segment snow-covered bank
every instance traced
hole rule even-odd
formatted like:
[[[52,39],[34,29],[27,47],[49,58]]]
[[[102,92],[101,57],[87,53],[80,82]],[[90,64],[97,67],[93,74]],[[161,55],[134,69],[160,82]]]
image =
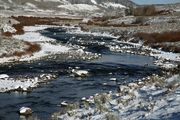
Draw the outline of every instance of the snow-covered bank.
[[[61,55],[65,56],[62,58],[67,57],[64,59],[71,59],[75,58],[84,60],[87,59],[89,60],[92,59],[98,58],[99,56],[98,54],[89,52],[83,50],[80,46],[74,45],[69,44],[63,45],[56,40],[51,38],[46,37],[40,34],[40,31],[45,29],[48,28],[54,27],[58,27],[59,26],[38,25],[36,26],[25,26],[24,28],[25,34],[21,35],[14,35],[13,37],[20,40],[24,40],[26,41],[35,43],[40,45],[41,49],[39,52],[34,53],[34,54],[29,56],[29,55],[21,57],[19,60],[20,61],[39,60],[37,59],[46,58],[55,55]],[[79,32],[83,34],[83,32],[78,29],[80,29],[79,27],[69,26],[61,26],[68,29],[74,29],[76,30],[71,33],[73,34],[77,34],[75,33]],[[99,35],[98,33],[97,35]]]
[[[62,115],[59,114],[61,113],[55,113],[52,117],[56,119],[56,118],[64,120],[67,119],[75,119],[73,120],[81,119],[85,120],[86,119],[94,120],[103,119],[122,119],[124,120],[129,119],[133,120],[138,119],[167,119],[172,117],[173,119],[173,115],[179,114],[180,110],[180,94],[179,96],[180,85],[179,78],[180,80],[180,75],[175,75],[167,79],[163,78],[165,77],[160,77],[156,75],[153,75],[153,76],[145,78],[135,83],[130,83],[127,85],[121,85],[119,86],[119,90],[116,94],[111,92],[102,94],[97,94],[86,99],[86,98],[81,100],[83,100],[81,107],[83,108],[79,108],[79,106],[74,104],[69,104],[66,108],[70,110],[66,114]]]
[[[11,77],[5,74],[1,74],[0,77],[0,92],[15,91],[24,91],[22,92],[30,91],[34,88],[38,86],[40,83],[45,82],[48,80],[53,79],[57,76],[49,74],[42,74],[38,76],[34,77]]]
[[[25,56],[24,56],[19,60],[22,61],[26,61],[31,60],[38,59],[42,57],[49,56],[47,55],[59,54],[63,53],[68,52],[70,48],[66,46],[64,46],[55,42],[56,40],[49,38],[46,37],[41,35],[39,32],[41,30],[43,30],[51,26],[25,26],[24,28],[25,34],[21,35],[14,35],[13,37],[16,39],[22,40],[30,42],[33,42],[40,45],[41,46],[41,50],[38,52],[37,52],[30,56],[29,55]]]
[[[126,8],[126,6],[124,6],[124,5],[111,2],[105,2],[99,5],[106,8],[115,8],[113,9],[122,8]]]

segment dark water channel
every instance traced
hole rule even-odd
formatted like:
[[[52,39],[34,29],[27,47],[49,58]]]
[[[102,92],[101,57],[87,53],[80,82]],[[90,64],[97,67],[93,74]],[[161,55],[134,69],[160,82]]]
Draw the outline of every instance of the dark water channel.
[[[110,91],[115,91],[118,85],[127,83],[152,74],[160,71],[157,67],[153,65],[153,58],[145,56],[127,54],[123,53],[119,53],[111,52],[108,47],[104,44],[111,44],[114,38],[110,37],[89,35],[87,34],[67,33],[67,29],[63,28],[49,28],[41,32],[41,34],[51,38],[55,39],[63,44],[69,44],[83,46],[85,47],[85,50],[103,55],[100,59],[89,61],[58,61],[54,60],[50,61],[39,61],[32,63],[24,63],[12,66],[13,67],[0,67],[0,74],[6,73],[11,76],[22,75],[22,76],[39,74],[40,73],[54,73],[58,75],[58,78],[46,84],[42,84],[39,88],[34,89],[31,93],[19,93],[15,92],[7,93],[0,93],[0,120],[10,120],[19,119],[18,111],[20,107],[25,106],[32,108],[33,112],[33,116],[39,118],[43,120],[49,119],[51,114],[59,110],[60,108],[58,105],[63,101],[67,101],[71,102],[80,100],[83,97],[92,95],[96,93],[106,92]],[[78,67],[83,70],[89,70],[90,76],[82,78],[81,79],[70,76],[69,70],[70,66],[72,68]],[[110,81],[110,78],[117,78],[117,81]],[[106,42],[103,44],[99,43]]]

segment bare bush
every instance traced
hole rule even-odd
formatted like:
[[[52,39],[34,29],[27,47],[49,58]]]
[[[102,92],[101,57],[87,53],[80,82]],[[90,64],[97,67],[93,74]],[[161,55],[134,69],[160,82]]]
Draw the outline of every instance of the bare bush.
[[[153,5],[148,5],[150,6],[146,6],[134,8],[130,8],[129,12],[127,13],[135,16],[150,16],[157,15],[158,11],[157,11],[155,6]]]

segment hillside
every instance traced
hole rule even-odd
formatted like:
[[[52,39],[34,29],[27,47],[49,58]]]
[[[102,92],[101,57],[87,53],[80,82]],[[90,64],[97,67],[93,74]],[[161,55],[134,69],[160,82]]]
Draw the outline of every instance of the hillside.
[[[125,9],[131,6],[135,6],[135,3],[134,3],[129,0],[86,0],[43,0],[0,0],[0,9],[2,13],[5,9],[5,13],[9,15],[10,15],[14,13],[23,14],[27,13],[46,14],[46,13],[56,15],[76,14],[85,16],[99,13],[102,14],[108,12],[106,11],[114,12],[118,12],[119,10],[122,12],[122,9]],[[123,14],[121,13],[120,13],[121,16]]]

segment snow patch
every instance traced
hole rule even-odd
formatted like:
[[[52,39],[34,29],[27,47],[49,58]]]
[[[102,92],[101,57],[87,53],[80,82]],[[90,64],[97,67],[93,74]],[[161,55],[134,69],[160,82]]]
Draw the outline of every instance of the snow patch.
[[[86,76],[90,73],[88,71],[84,70],[77,70],[73,69],[72,72],[73,73],[77,76],[82,76],[80,77],[85,76]]]
[[[108,2],[104,2],[106,3],[102,3],[100,6],[107,8],[126,8],[124,5],[116,3]]]
[[[3,80],[5,79],[0,79],[0,92],[5,92],[10,90],[14,90],[19,88],[25,91],[27,91],[28,88],[33,87],[35,87],[39,84],[37,84],[39,81],[35,79],[28,79],[24,81],[25,80],[16,80],[12,78],[8,78],[10,79],[7,79]]]
[[[16,29],[11,26],[7,24],[6,24],[1,28],[3,28],[3,32],[7,32],[14,33],[16,32]]]
[[[100,9],[98,7],[94,5],[82,4],[70,4],[66,5],[59,5],[58,8],[62,8],[67,10],[76,11],[83,11],[81,12],[88,11],[90,12],[95,11]]]
[[[43,42],[54,41],[54,39],[52,39],[42,36],[40,33],[36,32],[27,32],[22,35],[14,35],[13,37],[16,39],[27,41],[32,42]]]
[[[97,4],[96,0],[92,0],[90,1],[94,4]]]
[[[5,74],[1,74],[0,77],[1,75],[0,80],[0,93],[2,92],[13,91],[11,90],[18,91],[29,91],[38,86],[41,82],[45,82],[49,80],[53,79],[57,76],[50,74],[41,74],[37,76],[31,77],[32,78],[26,77],[22,78],[20,75],[20,77],[16,76],[16,77],[11,76],[11,77]]]

